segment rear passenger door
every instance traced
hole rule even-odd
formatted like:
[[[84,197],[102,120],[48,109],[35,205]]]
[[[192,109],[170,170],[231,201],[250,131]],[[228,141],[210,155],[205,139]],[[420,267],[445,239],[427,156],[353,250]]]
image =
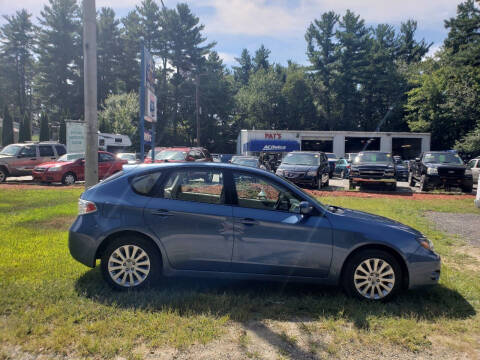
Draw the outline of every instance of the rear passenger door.
[[[227,204],[226,200],[227,196],[223,173],[220,169],[189,168],[175,169],[166,174],[158,195],[149,201],[144,211],[144,215],[147,224],[154,232],[163,244],[170,264],[175,270],[229,271],[230,267],[233,245],[233,229],[232,206]]]
[[[39,162],[48,162],[56,160],[57,157],[56,156],[52,145],[38,145],[39,150],[40,160]]]

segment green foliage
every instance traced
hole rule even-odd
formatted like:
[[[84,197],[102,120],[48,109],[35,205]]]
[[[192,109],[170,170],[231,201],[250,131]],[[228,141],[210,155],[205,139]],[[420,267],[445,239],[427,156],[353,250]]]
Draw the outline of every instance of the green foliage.
[[[463,138],[457,141],[454,148],[468,157],[471,158],[478,156],[480,156],[480,121],[476,128],[470,132]]]
[[[29,116],[26,113],[25,115],[19,122],[20,126],[19,127],[19,142],[21,143],[27,141],[31,141],[31,124]]]
[[[40,130],[39,141],[46,141],[50,140],[49,126],[49,122],[47,114],[44,112],[42,112],[40,119]]]
[[[7,106],[5,104],[4,108],[3,113],[2,140],[2,145],[3,147],[10,144],[14,143],[13,118],[12,120],[12,118],[9,111]]]
[[[66,125],[65,118],[63,115],[60,120],[59,135],[59,142],[62,144],[66,144]]]
[[[111,95],[105,100],[105,104],[98,115],[99,121],[99,128],[100,132],[112,133],[128,135],[134,144],[137,144],[139,140],[138,126],[139,116],[139,96],[135,93],[132,92],[127,94]]]

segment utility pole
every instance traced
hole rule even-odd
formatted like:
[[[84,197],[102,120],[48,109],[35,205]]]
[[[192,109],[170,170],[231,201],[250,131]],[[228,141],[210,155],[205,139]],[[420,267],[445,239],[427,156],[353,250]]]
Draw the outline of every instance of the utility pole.
[[[199,92],[200,78],[199,74],[196,74],[195,82],[196,86],[195,100],[196,112],[196,143],[199,148],[201,146],[200,139],[200,129],[199,110],[200,106],[199,105]]]
[[[97,108],[97,79],[96,24],[96,11],[95,0],[83,0],[83,18],[84,22],[83,35],[84,74],[84,110],[86,125],[86,143],[85,166],[85,188],[87,189],[98,183],[98,131]]]

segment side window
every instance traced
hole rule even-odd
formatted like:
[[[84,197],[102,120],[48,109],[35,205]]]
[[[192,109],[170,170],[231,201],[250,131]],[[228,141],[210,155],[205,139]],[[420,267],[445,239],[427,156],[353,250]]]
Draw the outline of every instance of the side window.
[[[114,159],[111,155],[104,153],[99,153],[98,161],[101,162],[105,162],[114,161]]]
[[[66,152],[65,147],[59,145],[55,145],[55,148],[57,152],[58,156],[62,156],[62,155],[66,154]]]
[[[35,145],[32,145],[28,146],[24,146],[20,152],[19,155],[23,156],[24,157],[30,157],[32,158],[37,156],[36,151],[36,147]]]
[[[132,180],[131,185],[135,191],[136,192],[142,195],[147,195],[152,189],[161,175],[161,172],[157,172],[148,174],[142,175],[140,175],[136,177]]]
[[[163,197],[169,199],[214,204],[221,204],[225,203],[225,196],[222,171],[218,170],[191,169],[193,170],[185,170],[173,171],[168,177],[164,185]]]
[[[476,168],[480,168],[480,160],[477,160],[477,163]]]
[[[55,157],[53,149],[51,145],[39,145],[40,158],[41,157]]]
[[[249,174],[243,173],[234,173],[234,182],[237,196],[238,206],[264,210],[271,210],[286,211],[295,213],[299,213],[299,204],[302,200],[296,195],[282,186],[264,178]]]

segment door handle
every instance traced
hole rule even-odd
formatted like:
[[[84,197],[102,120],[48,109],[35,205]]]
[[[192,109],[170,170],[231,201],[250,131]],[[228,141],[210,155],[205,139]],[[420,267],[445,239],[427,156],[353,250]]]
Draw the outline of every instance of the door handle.
[[[250,218],[245,218],[241,220],[241,222],[242,224],[251,226],[259,223],[258,222],[258,221],[254,219]]]
[[[165,209],[159,209],[157,210],[152,210],[151,213],[153,215],[162,216],[166,217],[167,216],[173,216],[173,214],[171,213],[169,213],[169,211]]]

